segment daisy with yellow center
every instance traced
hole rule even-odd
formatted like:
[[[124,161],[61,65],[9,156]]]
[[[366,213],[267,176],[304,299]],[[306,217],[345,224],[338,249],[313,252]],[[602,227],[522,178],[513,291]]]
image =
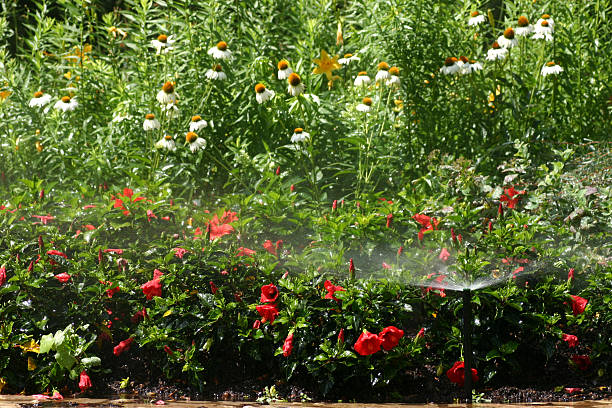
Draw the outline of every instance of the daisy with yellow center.
[[[444,65],[440,70],[442,74],[447,75],[454,75],[461,71],[461,66],[458,62],[458,59],[454,57],[448,57],[450,58],[446,58]]]
[[[470,13],[470,18],[468,22],[468,26],[476,26],[486,21],[486,20],[485,16],[477,11],[474,11]]]
[[[156,98],[159,103],[163,105],[169,104],[173,104],[177,102],[178,95],[175,92],[174,84],[170,81],[166,81],[158,93]]]
[[[228,44],[224,41],[220,41],[213,47],[208,50],[208,55],[210,55],[215,59],[219,59],[228,60],[232,58],[232,53],[228,48]]]
[[[151,46],[156,49],[156,55],[160,55],[162,53],[167,53],[174,48],[173,44],[177,41],[173,37],[173,35],[168,36],[165,34],[160,34],[157,38],[151,41]]]
[[[491,49],[488,50],[486,59],[489,61],[503,60],[506,58],[508,50],[505,48],[501,48],[498,42],[496,41],[492,44]]]
[[[531,37],[534,39],[543,39],[547,41],[553,41],[553,28],[550,24],[549,20],[539,20],[541,24],[537,24],[535,28],[535,34]]]
[[[508,49],[518,45],[518,40],[515,36],[514,28],[510,27],[504,31],[503,35],[499,36],[497,40],[498,44],[503,48],[507,48]]]
[[[346,65],[348,66],[353,61],[360,61],[360,58],[356,55],[355,55],[348,53],[349,54],[345,54],[343,58],[338,59],[338,63],[342,65]]]
[[[370,77],[366,74],[368,73],[364,71],[361,72],[360,71],[354,81],[354,84],[356,87],[367,86],[371,81]]]
[[[32,107],[41,107],[49,103],[52,99],[51,95],[45,93],[41,91],[36,91],[38,92],[35,92],[32,98],[29,102],[29,106]]]
[[[216,64],[212,69],[208,69],[205,75],[208,79],[213,80],[217,80],[222,81],[226,79],[227,79],[227,75],[223,72],[223,68],[220,64]]]
[[[520,16],[518,19],[517,26],[515,30],[516,37],[517,36],[526,36],[530,34],[534,29],[533,25],[530,24],[528,19],[524,16]]]
[[[547,63],[542,67],[541,74],[544,77],[548,75],[557,75],[563,72],[563,68],[555,63],[555,62],[552,61]]]
[[[203,119],[200,115],[193,115],[191,119],[189,129],[191,132],[195,132],[207,127],[208,125],[207,121]]]
[[[392,86],[399,87],[401,83],[399,76],[399,68],[395,66],[394,66],[389,69],[390,78],[386,81],[386,85],[391,87]]]
[[[309,140],[310,136],[310,134],[306,132],[301,128],[296,128],[291,138],[291,143],[297,144],[298,143],[304,142]]]
[[[54,107],[55,109],[63,111],[63,112],[75,110],[78,105],[76,98],[72,98],[69,96],[64,96],[59,100],[55,103]]]
[[[261,104],[274,97],[275,93],[274,91],[267,89],[265,85],[260,83],[259,83],[255,85],[255,93],[256,99],[259,104]]]
[[[378,64],[377,69],[378,71],[375,77],[375,82],[385,81],[389,79],[390,79],[390,75],[389,71],[390,67],[387,63],[383,61]]]
[[[331,72],[342,67],[338,62],[338,55],[331,58],[325,50],[321,50],[321,54],[320,58],[314,60],[313,62],[318,65],[313,71],[314,74],[325,74],[328,80],[331,81],[333,76]]]
[[[161,139],[155,143],[155,148],[160,149],[165,149],[171,151],[175,151],[176,149],[176,145],[171,135],[166,135]]]
[[[302,82],[300,76],[296,73],[291,73],[288,78],[288,93],[292,95],[293,96],[297,96],[303,93],[305,88],[305,86]]]
[[[199,150],[205,148],[207,144],[205,139],[204,139],[200,137],[194,132],[188,132],[186,135],[186,142],[190,144],[189,145],[191,152],[194,153]]]
[[[356,108],[358,111],[366,113],[371,111],[373,102],[372,98],[368,97],[366,97],[362,99],[362,103],[358,104]]]
[[[277,76],[279,80],[284,80],[288,78],[291,73],[293,73],[292,69],[289,66],[289,65],[288,61],[283,59],[277,63],[278,72]]]
[[[155,130],[160,128],[160,124],[158,120],[156,119],[154,114],[150,113],[145,115],[145,119],[143,123],[143,129],[146,131]]]

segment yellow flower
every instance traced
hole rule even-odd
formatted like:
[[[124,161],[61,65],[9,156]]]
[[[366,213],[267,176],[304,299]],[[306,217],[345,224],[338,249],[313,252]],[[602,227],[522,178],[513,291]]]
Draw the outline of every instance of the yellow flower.
[[[7,99],[11,94],[13,92],[9,91],[1,91],[0,94],[0,100],[3,101]]]
[[[17,347],[22,347],[23,352],[29,352],[39,353],[40,351],[40,347],[38,343],[36,343],[36,341],[32,339],[30,339],[30,340]]]
[[[332,82],[332,71],[341,68],[341,66],[338,62],[338,57],[337,55],[331,58],[325,50],[322,50],[320,58],[314,60],[313,62],[318,65],[313,71],[314,74],[325,74],[328,80]]]
[[[6,379],[4,377],[0,377],[0,392],[1,392],[3,388],[4,388],[7,383]]]
[[[35,370],[37,366],[35,361],[32,357],[28,357],[27,361],[27,365],[28,371],[33,371]]]

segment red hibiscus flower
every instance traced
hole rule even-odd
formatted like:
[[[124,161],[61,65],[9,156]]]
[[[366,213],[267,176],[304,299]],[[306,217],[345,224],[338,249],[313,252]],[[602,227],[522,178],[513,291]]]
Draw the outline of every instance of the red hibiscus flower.
[[[65,273],[61,273],[59,274],[54,276],[59,282],[64,283],[68,282],[68,279],[69,281],[71,277],[69,274]]]
[[[114,347],[113,352],[115,356],[118,356],[124,352],[128,351],[130,348],[134,340],[131,336],[130,338],[120,342],[118,345]]]
[[[225,235],[232,233],[235,229],[229,223],[239,220],[235,212],[225,211],[220,220],[216,213],[207,225],[210,235],[208,240],[212,241]]]
[[[574,268],[570,268],[568,272],[568,278],[567,276],[568,281],[569,281],[573,280],[574,276],[574,272],[575,272]]]
[[[90,378],[87,374],[85,370],[83,370],[80,374],[79,384],[78,385],[81,391],[82,392],[92,387],[91,379]]]
[[[508,189],[504,189],[505,195],[500,196],[500,201],[506,203],[508,208],[515,208],[515,207],[518,202],[520,197],[519,196],[525,194],[525,190],[518,191],[514,189],[514,185],[512,187]]]
[[[292,332],[289,334],[285,340],[283,347],[283,356],[286,357],[290,356],[292,352],[293,346],[294,336]]]
[[[450,252],[445,248],[442,248],[442,249],[439,255],[439,259],[445,262],[447,261],[450,256]]]
[[[378,335],[381,342],[381,345],[384,350],[388,351],[395,347],[399,342],[399,340],[404,336],[404,331],[399,329],[394,326],[389,326],[384,328],[382,332]]]
[[[36,215],[34,215],[31,217],[40,219],[43,225],[45,225],[50,221],[56,218],[53,216],[48,215],[44,216]]]
[[[149,209],[149,210],[146,211],[148,222],[151,222],[151,219],[154,218],[158,218],[154,213],[153,211]]]
[[[415,337],[415,340],[418,339],[424,338],[425,332],[425,328],[423,328],[425,327],[421,328]]]
[[[463,361],[457,361],[447,372],[447,376],[450,381],[460,386],[463,386],[465,381],[465,369]],[[472,368],[472,383],[476,383],[479,379],[476,369]]]
[[[260,302],[265,303],[272,303],[276,301],[278,297],[279,293],[277,288],[274,284],[270,283],[272,284],[265,285],[261,287],[261,293]]]
[[[338,302],[342,301],[341,300],[335,297],[335,292],[340,291],[346,291],[346,289],[341,286],[337,286],[332,284],[330,280],[326,280],[324,284],[325,289],[329,292],[323,297],[326,299],[332,299]]]
[[[161,282],[159,278],[155,278],[152,280],[147,282],[141,286],[141,288],[146,297],[147,300],[151,300],[155,296],[161,297],[162,293]]]
[[[189,252],[188,250],[178,247],[179,248],[175,248],[171,249],[174,251],[175,256],[181,259],[182,259],[185,254]]]
[[[584,312],[588,302],[588,300],[583,298],[579,296],[571,295],[572,301],[572,307],[573,313],[575,316],[583,313]]]
[[[47,250],[47,255],[51,255],[63,257],[63,258],[68,259],[67,255],[65,253],[55,250],[49,250],[48,252]]]
[[[164,350],[168,355],[173,356],[173,354],[174,354],[172,350],[169,346],[165,345],[164,348]]]
[[[248,248],[243,247],[239,247],[238,250],[238,254],[237,252],[236,256],[250,256],[254,254],[257,252]]]
[[[266,240],[263,245],[264,249],[271,254],[276,256],[277,255],[277,251],[275,246],[270,240]]]
[[[211,291],[213,295],[217,293],[218,289],[215,283],[211,280],[209,283],[211,290]]]
[[[572,354],[571,359],[573,361],[577,368],[583,371],[587,370],[591,365],[592,363],[588,355],[573,355]]]
[[[340,343],[344,343],[345,339],[344,330],[344,328],[341,328],[339,332],[337,337],[337,341]]]
[[[361,355],[365,356],[373,354],[379,351],[381,346],[381,341],[378,335],[371,333],[366,330],[360,336],[354,346],[355,351]]]
[[[262,318],[262,322],[264,322],[268,321],[272,324],[275,318],[279,313],[276,304],[267,304],[265,305],[260,305],[256,306],[256,309]]]
[[[115,286],[117,287],[107,289],[106,292],[106,294],[108,298],[112,298],[116,293],[120,292],[120,288],[119,286]],[[110,282],[108,283],[112,285],[112,283]]]
[[[579,342],[577,336],[573,335],[565,334],[562,335],[562,340],[566,342],[567,342],[569,347],[572,348],[577,346]]]
[[[3,264],[0,268],[0,286],[4,285],[7,279],[6,274],[6,269],[4,265]]]
[[[261,325],[261,321],[260,320],[256,320],[253,324],[253,329],[257,330],[259,329]]]
[[[435,217],[430,217],[426,215],[422,214],[415,214],[412,218],[423,227],[419,230],[418,237],[419,241],[422,241],[424,237],[424,232],[437,229],[439,222]]]

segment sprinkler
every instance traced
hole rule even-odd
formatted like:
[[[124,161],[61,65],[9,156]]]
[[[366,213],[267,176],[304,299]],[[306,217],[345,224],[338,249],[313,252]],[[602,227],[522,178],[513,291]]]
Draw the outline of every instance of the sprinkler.
[[[464,360],[464,388],[466,396],[466,401],[468,404],[472,404],[472,377],[473,357],[471,340],[472,332],[472,305],[471,307],[472,294],[470,289],[467,288],[463,290],[463,348]]]

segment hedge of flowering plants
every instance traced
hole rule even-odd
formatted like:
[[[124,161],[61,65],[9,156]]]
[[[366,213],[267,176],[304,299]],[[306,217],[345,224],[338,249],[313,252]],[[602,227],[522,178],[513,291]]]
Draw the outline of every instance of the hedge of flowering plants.
[[[611,180],[612,88],[611,1],[540,1],[424,2],[420,0],[296,2],[256,1],[249,4],[221,1],[128,1],[114,3],[33,1],[0,13],[0,371],[0,392],[35,394],[38,399],[58,399],[67,394],[107,392],[108,382],[174,382],[200,394],[217,385],[253,380],[263,388],[278,384],[296,384],[324,398],[401,400],[418,392],[420,401],[460,398],[465,378],[461,332],[462,302],[458,290],[473,288],[475,366],[470,374],[477,390],[503,385],[539,384],[563,395],[599,395],[610,387],[612,352],[612,199]]]

